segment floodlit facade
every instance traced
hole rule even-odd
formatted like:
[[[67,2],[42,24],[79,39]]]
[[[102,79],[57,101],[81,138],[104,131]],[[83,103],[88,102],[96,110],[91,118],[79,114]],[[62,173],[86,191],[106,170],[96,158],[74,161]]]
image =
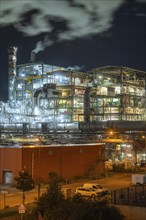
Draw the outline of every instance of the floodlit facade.
[[[93,107],[93,112],[93,116],[92,120],[98,121],[105,120],[110,120],[133,121],[142,121],[146,120],[146,73],[131,69],[122,67],[102,67],[104,68],[99,68],[92,71],[93,77],[93,87],[91,91],[91,107]],[[96,118],[94,113],[96,111],[97,116]],[[98,109],[97,111],[94,109]]]
[[[28,132],[28,131],[49,132],[87,131],[91,129],[100,131],[110,127],[119,129],[134,130],[146,130],[146,73],[141,71],[131,69],[123,67],[105,67],[94,69],[87,73],[77,71],[71,68],[71,69],[49,65],[35,61],[35,54],[31,53],[31,62],[23,65],[16,65],[17,57],[17,48],[13,47],[8,48],[9,62],[9,99],[7,103],[0,102],[0,118],[1,130],[11,131]]]
[[[45,64],[41,62],[37,62],[35,58],[35,53],[32,52],[30,62],[25,64],[17,65],[17,47],[10,47],[8,50],[8,68],[9,80],[8,93],[9,97],[7,103],[0,101],[0,152],[3,152],[3,148],[15,148],[22,149],[23,154],[27,149],[37,149],[39,153],[40,147],[57,147],[58,151],[64,147],[74,146],[76,151],[77,144],[83,146],[87,144],[89,149],[88,154],[92,149],[90,144],[94,144],[97,148],[97,154],[99,150],[98,142],[102,147],[102,155],[97,161],[92,156],[90,163],[92,167],[92,160],[94,165],[109,159],[115,158],[119,160],[124,160],[126,164],[133,161],[133,163],[146,164],[146,72],[119,66],[109,66],[97,68],[87,72],[82,72],[78,71],[73,68],[66,68]],[[1,181],[12,172],[13,166],[7,170],[4,165],[1,172]],[[33,155],[30,161],[24,159],[27,154],[22,157],[21,165],[31,168],[33,163]],[[38,156],[34,156],[37,163],[38,161]],[[81,147],[79,153],[84,153]],[[74,158],[79,155],[77,151]],[[5,153],[1,157],[7,157]],[[53,168],[58,171],[59,168]],[[48,151],[49,156],[51,151]],[[48,173],[48,170],[43,171]],[[61,157],[60,161],[63,161]]]

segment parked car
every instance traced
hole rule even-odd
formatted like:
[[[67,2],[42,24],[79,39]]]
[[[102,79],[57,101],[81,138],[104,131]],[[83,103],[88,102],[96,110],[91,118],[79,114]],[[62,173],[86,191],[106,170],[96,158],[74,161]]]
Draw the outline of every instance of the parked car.
[[[146,174],[132,174],[132,184],[135,185],[146,184]]]
[[[94,190],[98,191],[101,195],[105,195],[109,193],[107,188],[102,187],[100,184],[94,183],[84,183],[83,187],[86,188],[94,189]]]
[[[100,196],[100,192],[97,191],[97,190],[89,188],[81,187],[77,187],[75,193],[78,195],[85,197],[98,198]]]

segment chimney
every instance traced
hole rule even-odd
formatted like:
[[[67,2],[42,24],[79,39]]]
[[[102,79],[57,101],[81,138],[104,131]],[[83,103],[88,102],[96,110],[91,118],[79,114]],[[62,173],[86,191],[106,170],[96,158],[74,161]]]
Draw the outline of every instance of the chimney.
[[[31,62],[34,63],[35,62],[36,54],[33,50],[31,53]]]

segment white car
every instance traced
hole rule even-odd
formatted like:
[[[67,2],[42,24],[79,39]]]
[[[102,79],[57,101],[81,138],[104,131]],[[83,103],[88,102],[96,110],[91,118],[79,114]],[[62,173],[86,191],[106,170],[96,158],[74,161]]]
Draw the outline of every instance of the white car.
[[[135,185],[146,184],[146,174],[132,174],[132,184]]]
[[[88,197],[95,198],[100,196],[100,192],[99,192],[96,190],[89,188],[81,187],[77,187],[76,190],[75,194],[76,192],[76,194],[84,197]]]
[[[104,195],[108,194],[108,189],[103,187],[99,184],[95,183],[84,183],[83,187],[86,188],[88,188],[96,190],[102,195]]]

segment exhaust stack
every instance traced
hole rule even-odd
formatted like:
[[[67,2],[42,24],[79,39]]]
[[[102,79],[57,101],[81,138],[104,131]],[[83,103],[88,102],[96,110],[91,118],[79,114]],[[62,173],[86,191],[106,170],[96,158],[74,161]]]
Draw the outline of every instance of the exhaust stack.
[[[36,54],[33,50],[31,53],[31,62],[34,63],[36,59]]]

